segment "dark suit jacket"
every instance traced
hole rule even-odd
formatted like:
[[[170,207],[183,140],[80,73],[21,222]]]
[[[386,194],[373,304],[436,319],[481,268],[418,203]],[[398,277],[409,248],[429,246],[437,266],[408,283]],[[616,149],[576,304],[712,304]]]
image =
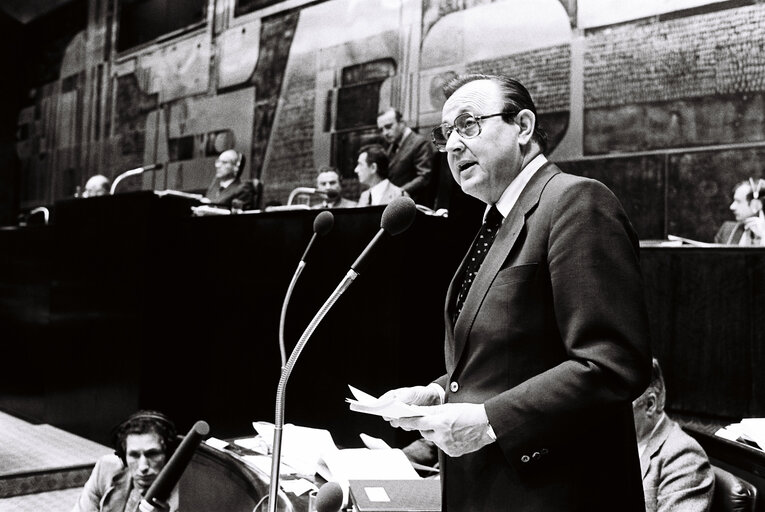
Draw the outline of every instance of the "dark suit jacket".
[[[390,155],[388,179],[395,185],[402,188],[418,203],[426,197],[431,178],[431,163],[434,147],[430,141],[415,132],[411,132],[404,140],[396,152]]]
[[[211,203],[220,206],[231,207],[234,199],[239,199],[243,204],[242,209],[246,210],[254,208],[254,185],[249,181],[242,182],[238,177],[227,187],[220,192],[220,180],[216,178],[207,190],[205,197],[209,198]]]
[[[483,403],[498,440],[476,452],[455,458],[441,455],[444,507],[448,512],[477,511],[551,512],[643,511],[643,495],[631,403],[647,386],[651,366],[648,325],[638,259],[638,240],[616,197],[599,182],[562,173],[550,163],[538,170],[503,223],[471,287],[456,325],[451,325],[452,310],[465,262],[460,267],[447,294],[445,357],[447,374],[437,381],[446,391],[446,402]]]
[[[734,221],[725,221],[716,234],[714,240],[715,243],[732,245],[738,245],[742,236],[745,231],[743,223]]]

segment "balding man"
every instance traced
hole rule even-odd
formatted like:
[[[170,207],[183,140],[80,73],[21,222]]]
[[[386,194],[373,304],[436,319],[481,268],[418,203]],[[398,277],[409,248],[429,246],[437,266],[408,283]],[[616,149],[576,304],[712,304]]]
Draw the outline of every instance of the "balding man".
[[[232,149],[221,153],[215,163],[216,173],[214,180],[208,189],[205,196],[214,205],[225,207],[236,207],[243,210],[252,209],[254,205],[254,185],[249,181],[242,182],[241,177],[244,167],[245,159],[244,155]]]
[[[85,188],[82,194],[83,198],[95,197],[109,195],[111,183],[109,179],[101,174],[90,177],[86,183]]]
[[[431,169],[434,150],[432,144],[426,138],[411,130],[403,120],[402,115],[399,111],[392,108],[379,114],[377,120],[378,127],[383,137],[388,144],[387,153],[389,164],[388,178],[390,182],[406,191],[417,203],[426,204],[432,200],[428,196],[428,190],[431,180]]]

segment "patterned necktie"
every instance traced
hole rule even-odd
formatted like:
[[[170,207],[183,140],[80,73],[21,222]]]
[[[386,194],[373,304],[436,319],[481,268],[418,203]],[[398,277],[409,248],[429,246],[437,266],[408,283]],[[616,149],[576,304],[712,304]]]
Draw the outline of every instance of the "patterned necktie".
[[[492,244],[496,234],[503,220],[501,213],[497,210],[496,206],[492,206],[487,215],[468,256],[462,283],[456,298],[453,319],[454,324],[460,313],[467,295],[474,279],[482,263]]]

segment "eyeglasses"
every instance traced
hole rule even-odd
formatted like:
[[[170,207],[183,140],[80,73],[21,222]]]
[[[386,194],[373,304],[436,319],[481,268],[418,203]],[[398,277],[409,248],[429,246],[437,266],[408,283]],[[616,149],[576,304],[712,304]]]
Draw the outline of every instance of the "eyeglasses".
[[[515,116],[517,112],[504,112],[487,115],[476,116],[468,112],[466,112],[456,117],[453,126],[447,123],[443,123],[433,129],[431,133],[432,141],[438,151],[445,152],[448,139],[454,130],[462,137],[467,139],[476,137],[481,133],[480,120],[503,115]]]

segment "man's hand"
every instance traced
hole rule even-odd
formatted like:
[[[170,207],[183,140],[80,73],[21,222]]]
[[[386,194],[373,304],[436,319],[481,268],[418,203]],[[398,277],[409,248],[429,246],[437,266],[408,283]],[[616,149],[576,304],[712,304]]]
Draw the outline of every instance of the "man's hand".
[[[428,407],[423,417],[394,419],[390,420],[392,426],[402,428],[406,430],[419,430],[424,438],[433,442],[449,456],[456,457],[476,451],[494,441],[488,434],[488,420],[483,404],[451,403]]]
[[[421,386],[398,388],[384,393],[379,400],[390,399],[394,399],[407,404],[427,406],[437,405],[441,404],[443,400],[444,392],[438,384],[432,383],[427,386]]]
[[[765,242],[765,219],[759,216],[753,216],[744,220],[745,228],[749,230],[756,236]]]

